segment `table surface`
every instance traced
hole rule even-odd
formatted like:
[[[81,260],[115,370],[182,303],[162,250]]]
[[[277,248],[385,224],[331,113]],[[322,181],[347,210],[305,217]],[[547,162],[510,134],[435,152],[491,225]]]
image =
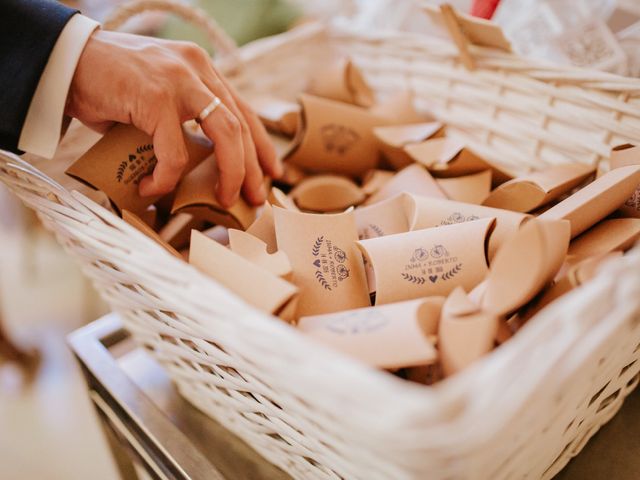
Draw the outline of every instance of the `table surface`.
[[[94,403],[97,394],[99,402],[109,406],[111,410],[145,449],[150,460],[159,465],[168,478],[210,479],[285,479],[289,476],[263,459],[244,442],[194,407],[180,396],[164,371],[144,350],[137,348],[124,330],[117,315],[110,314],[75,332],[69,338],[70,345],[82,365]],[[640,476],[640,388],[627,398],[620,412],[592,438],[578,457],[574,458],[555,480],[637,480]]]

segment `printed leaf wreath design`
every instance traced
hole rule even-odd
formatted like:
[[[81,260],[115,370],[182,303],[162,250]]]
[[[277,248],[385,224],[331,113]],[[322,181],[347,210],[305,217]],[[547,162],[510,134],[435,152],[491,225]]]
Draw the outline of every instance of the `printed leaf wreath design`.
[[[116,177],[118,182],[122,182],[127,165],[127,161],[122,161],[124,162],[121,162],[118,168]]]
[[[151,144],[147,144],[141,146],[136,149],[136,153],[140,154],[144,152],[151,151],[153,150],[153,145]]]
[[[452,278],[460,272],[462,268],[462,264],[456,264],[453,268],[443,274],[442,277],[443,280],[448,280]]]
[[[326,151],[341,154],[345,153],[359,140],[360,136],[353,130],[345,126],[334,124],[330,124],[321,128],[321,134],[324,146]]]
[[[319,236],[316,240],[313,247],[312,248],[312,253],[314,256],[318,256],[320,252],[320,249],[324,240],[324,236]]]
[[[419,285],[423,285],[426,281],[425,277],[411,275],[411,274],[402,273],[402,278],[412,283]]]
[[[331,287],[324,277],[321,271],[320,270],[316,270],[315,275],[320,284],[327,290],[332,291]]]

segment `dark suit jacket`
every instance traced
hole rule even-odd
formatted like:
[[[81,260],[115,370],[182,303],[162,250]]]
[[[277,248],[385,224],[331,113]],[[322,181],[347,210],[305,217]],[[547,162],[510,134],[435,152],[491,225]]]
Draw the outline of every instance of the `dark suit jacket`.
[[[17,145],[29,106],[38,84],[41,75],[59,35],[68,21],[77,11],[67,7],[53,0],[0,0],[0,148],[17,152]]]

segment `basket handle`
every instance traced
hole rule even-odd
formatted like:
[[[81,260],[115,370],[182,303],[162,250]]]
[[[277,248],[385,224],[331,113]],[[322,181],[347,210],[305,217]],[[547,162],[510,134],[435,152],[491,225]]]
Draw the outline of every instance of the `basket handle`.
[[[117,7],[105,22],[103,27],[108,30],[116,30],[130,19],[145,12],[154,11],[172,13],[201,28],[206,33],[210,43],[218,53],[224,56],[236,56],[238,47],[234,40],[222,29],[216,21],[200,8],[182,3],[175,0],[132,0]]]

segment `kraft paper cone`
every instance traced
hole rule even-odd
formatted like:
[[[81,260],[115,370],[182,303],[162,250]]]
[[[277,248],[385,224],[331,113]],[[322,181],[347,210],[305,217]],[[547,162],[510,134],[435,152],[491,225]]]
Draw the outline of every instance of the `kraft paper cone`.
[[[568,262],[574,263],[587,257],[596,256],[616,251],[625,251],[632,247],[640,237],[640,219],[634,218],[618,218],[605,220],[597,224],[574,239],[569,246],[568,255]]]
[[[557,199],[564,194],[569,192],[584,182],[595,173],[595,167],[587,165],[574,163],[557,166],[511,180],[497,187],[486,199],[483,204],[487,206],[522,212],[530,212]]]
[[[498,316],[504,316],[517,310],[536,296],[554,277],[559,270],[566,256],[570,237],[570,226],[568,221],[545,221],[532,219],[506,240],[492,261],[481,303],[482,309]]]
[[[283,163],[284,174],[278,180],[278,182],[292,187],[298,184],[308,176],[303,170],[296,166],[288,163]]]
[[[364,239],[375,238],[387,235],[408,232],[409,230],[409,222],[406,213],[408,198],[405,194],[400,194],[392,198],[367,206],[358,207],[354,211],[358,232],[359,239]]]
[[[178,258],[182,258],[181,254],[174,248],[166,242],[143,220],[137,215],[127,210],[122,210],[122,216],[123,220],[149,237],[154,240],[170,253]]]
[[[157,162],[154,152],[152,138],[134,127],[129,125],[118,124],[111,129],[88,151],[66,170],[67,174],[99,190],[104,191],[119,211],[126,209],[137,214],[143,212],[160,198],[159,196],[149,197],[141,197],[138,192],[140,180],[152,172]],[[213,147],[211,143],[202,137],[193,135],[185,131],[184,136],[190,162],[185,169],[185,175],[212,153]]]
[[[396,303],[378,307],[363,308],[325,315],[303,317],[299,320],[298,328],[317,341],[360,360],[365,363],[376,368],[393,369],[431,364],[437,360],[437,353],[432,343],[428,340],[428,336],[437,332],[441,309],[444,301],[443,296],[406,302]]]
[[[214,159],[211,157],[199,165],[183,178],[176,190],[172,213],[184,212],[193,214],[195,218],[205,220],[211,223],[244,230],[255,221],[257,209],[249,206],[241,197],[230,209],[224,209],[218,202],[215,196],[215,187],[218,175]]]
[[[375,115],[385,119],[385,124],[392,125],[398,125],[423,122],[432,120],[433,119],[418,112],[415,108],[414,103],[414,96],[410,91],[404,90],[394,95],[390,95],[384,100],[371,107],[369,111]]]
[[[363,240],[357,242],[368,262],[373,268],[376,296],[375,304],[379,305],[428,296],[447,295],[458,285],[470,290],[481,282],[488,272],[485,245],[487,235],[496,219],[490,218],[437,228],[427,229]]]
[[[385,124],[385,121],[362,108],[308,95],[300,95],[303,111],[303,125],[296,139],[296,145],[286,157],[286,161],[313,172],[341,174],[356,177],[363,175],[366,171],[377,166],[380,157],[376,141],[372,131],[373,127]]]
[[[628,144],[615,147],[612,152],[610,160],[610,166],[613,169],[625,166],[640,165],[640,147],[635,146]],[[621,213],[626,216],[636,218],[640,218],[640,185],[636,189],[620,208]]]
[[[292,198],[287,195],[281,190],[273,186],[269,194],[268,201],[271,205],[293,211],[300,211],[295,203]]]
[[[178,213],[170,218],[166,225],[158,232],[161,238],[175,248],[179,250],[188,246],[191,235],[191,229],[200,230],[204,227],[205,223],[203,220],[197,219],[192,215],[187,213]]]
[[[292,268],[288,258],[284,252],[280,251],[273,253],[268,252],[266,243],[250,234],[240,230],[233,229],[229,229],[228,232],[229,245],[232,251],[255,264],[275,275],[281,277],[288,279],[292,272]]]
[[[268,95],[253,95],[245,98],[259,118],[263,124],[269,131],[292,137],[297,132],[300,122],[301,109],[298,103],[284,100]]]
[[[395,175],[395,172],[384,170],[374,169],[369,171],[364,175],[362,183],[362,190],[367,196],[371,196],[375,193]]]
[[[138,215],[140,219],[144,221],[152,230],[156,231],[156,227],[158,226],[158,211],[154,205],[150,205],[146,210]]]
[[[312,315],[362,307],[370,305],[362,257],[354,242],[357,240],[357,229],[353,211],[332,215],[305,214],[274,207],[273,210],[278,248],[288,256],[293,269],[293,282],[300,287],[299,312],[301,316]]]
[[[537,218],[553,220],[564,219],[571,221],[571,237],[575,237],[610,214],[623,204],[632,195],[640,181],[640,166],[624,166],[608,172],[569,197],[543,213]]]
[[[398,170],[414,163],[413,159],[405,152],[404,147],[410,144],[419,143],[431,138],[444,136],[444,128],[442,123],[438,122],[427,122],[402,125],[396,125],[377,127],[372,130],[378,142],[380,148],[383,154],[391,166]]]
[[[436,183],[449,199],[465,203],[480,204],[487,198],[491,190],[492,178],[492,174],[491,170],[486,170],[476,174],[467,175],[459,177],[443,178],[437,178]]]
[[[481,218],[496,218],[495,228],[490,238],[488,246],[488,256],[490,263],[500,247],[508,237],[520,228],[531,216],[519,213],[477,205],[425,197],[410,195],[407,214],[410,221],[411,230],[416,230],[460,223]]]
[[[359,69],[350,59],[340,59],[322,70],[314,77],[309,86],[308,93],[316,96],[363,107],[371,107],[374,103],[374,92],[368,84]]]
[[[293,199],[300,209],[318,212],[335,212],[344,210],[351,206],[359,205],[365,199],[365,195],[361,188],[351,180],[345,177],[334,175],[317,175],[304,180],[300,183],[290,192],[289,197]]]
[[[426,197],[430,197],[443,199],[447,198],[434,179],[425,168],[417,164],[413,164],[398,172],[375,193],[368,198],[364,203],[366,205],[371,205],[390,198],[402,193],[410,193]]]
[[[469,299],[462,288],[458,286],[449,296],[443,306],[439,329],[438,346],[442,365],[445,376],[450,376],[464,369],[491,351],[499,328],[499,321],[498,317],[488,312],[483,311]]]
[[[435,176],[443,178],[463,176],[481,172],[490,169],[492,173],[492,180],[494,185],[499,185],[513,178],[510,173],[476,154],[461,141],[448,137],[429,139],[422,143],[407,145],[404,150],[415,161],[425,166]]]
[[[189,263],[212,278],[250,304],[265,312],[275,314],[279,312],[298,292],[297,287],[249,261],[201,233],[193,230],[189,255]]]
[[[246,232],[261,240],[266,244],[268,253],[273,253],[277,251],[277,246],[272,208],[269,203],[265,203],[258,217],[253,224],[252,224],[247,228]]]

